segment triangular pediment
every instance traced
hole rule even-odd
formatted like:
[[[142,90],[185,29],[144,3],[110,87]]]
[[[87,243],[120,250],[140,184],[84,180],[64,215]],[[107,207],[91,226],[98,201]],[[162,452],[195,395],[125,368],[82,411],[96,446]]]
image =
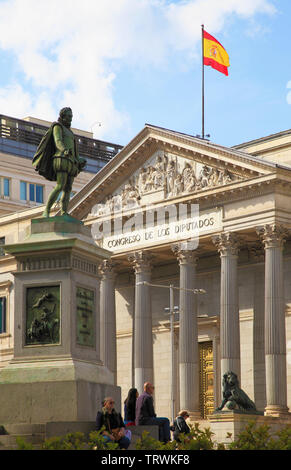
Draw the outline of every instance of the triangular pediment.
[[[243,180],[243,177],[227,169],[220,169],[216,167],[204,164],[195,160],[188,159],[169,152],[161,150],[157,150],[153,155],[120,186],[109,195],[92,207],[91,215],[97,216],[145,205],[157,203],[164,200],[168,200],[189,194],[197,193],[219,186],[223,186],[234,182]]]
[[[172,131],[148,125],[126,146],[71,200],[70,213],[75,216],[83,219],[89,215],[101,215],[126,208],[142,206],[189,195],[202,195],[206,191],[213,189],[232,186],[237,183],[272,174],[276,172],[277,164],[264,161],[240,151],[216,145],[204,140]]]

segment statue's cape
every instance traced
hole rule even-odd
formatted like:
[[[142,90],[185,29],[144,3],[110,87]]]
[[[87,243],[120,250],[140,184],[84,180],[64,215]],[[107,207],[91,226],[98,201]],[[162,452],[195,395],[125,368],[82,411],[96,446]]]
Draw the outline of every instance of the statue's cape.
[[[56,151],[56,148],[54,142],[53,133],[53,129],[55,125],[62,125],[58,122],[54,122],[44,135],[41,140],[32,161],[32,165],[34,166],[36,171],[42,176],[51,181],[56,181],[56,175],[53,169],[53,160],[52,158]]]
[[[36,171],[42,176],[51,181],[56,181],[56,174],[53,168],[53,157],[56,152],[56,147],[54,141],[53,133],[53,129],[55,125],[59,125],[63,127],[62,123],[58,122],[53,122],[49,129],[47,131],[42,138],[39,144],[35,154],[32,161],[32,165],[34,166]],[[76,138],[74,138],[75,154],[78,159],[78,148]]]

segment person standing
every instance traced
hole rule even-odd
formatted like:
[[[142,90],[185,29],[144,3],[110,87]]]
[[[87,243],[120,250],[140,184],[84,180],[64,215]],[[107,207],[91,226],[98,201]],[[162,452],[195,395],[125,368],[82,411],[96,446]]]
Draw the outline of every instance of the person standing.
[[[170,423],[168,418],[162,417],[157,417],[155,413],[153,399],[154,386],[149,382],[144,383],[144,392],[137,398],[136,405],[136,425],[159,425],[159,440],[165,443],[171,440],[170,433]]]

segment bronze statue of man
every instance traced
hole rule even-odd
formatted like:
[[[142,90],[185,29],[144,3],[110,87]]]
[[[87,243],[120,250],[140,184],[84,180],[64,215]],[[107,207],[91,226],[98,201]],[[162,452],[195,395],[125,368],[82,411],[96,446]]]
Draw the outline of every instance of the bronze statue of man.
[[[51,181],[56,181],[57,183],[55,187],[50,194],[42,217],[49,217],[50,211],[62,191],[61,202],[61,214],[63,215],[67,213],[74,178],[82,171],[86,164],[86,160],[79,156],[77,140],[71,129],[71,124],[73,115],[71,108],[65,107],[60,110],[58,121],[53,123],[42,139],[33,158],[33,165],[40,175]]]

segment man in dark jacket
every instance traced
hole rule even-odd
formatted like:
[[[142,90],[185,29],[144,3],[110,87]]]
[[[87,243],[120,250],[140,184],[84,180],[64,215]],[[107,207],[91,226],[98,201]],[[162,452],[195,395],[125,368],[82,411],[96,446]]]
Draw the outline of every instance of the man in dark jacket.
[[[190,433],[190,429],[186,422],[186,420],[189,416],[189,414],[187,410],[183,410],[178,413],[178,415],[174,422],[174,439],[178,442],[180,442],[180,434],[184,434],[185,435]]]
[[[166,442],[170,441],[170,423],[168,418],[161,417],[157,417],[155,413],[152,395],[154,391],[154,387],[151,383],[147,382],[144,385],[144,392],[137,398],[136,407],[136,425],[159,425],[159,441]]]

